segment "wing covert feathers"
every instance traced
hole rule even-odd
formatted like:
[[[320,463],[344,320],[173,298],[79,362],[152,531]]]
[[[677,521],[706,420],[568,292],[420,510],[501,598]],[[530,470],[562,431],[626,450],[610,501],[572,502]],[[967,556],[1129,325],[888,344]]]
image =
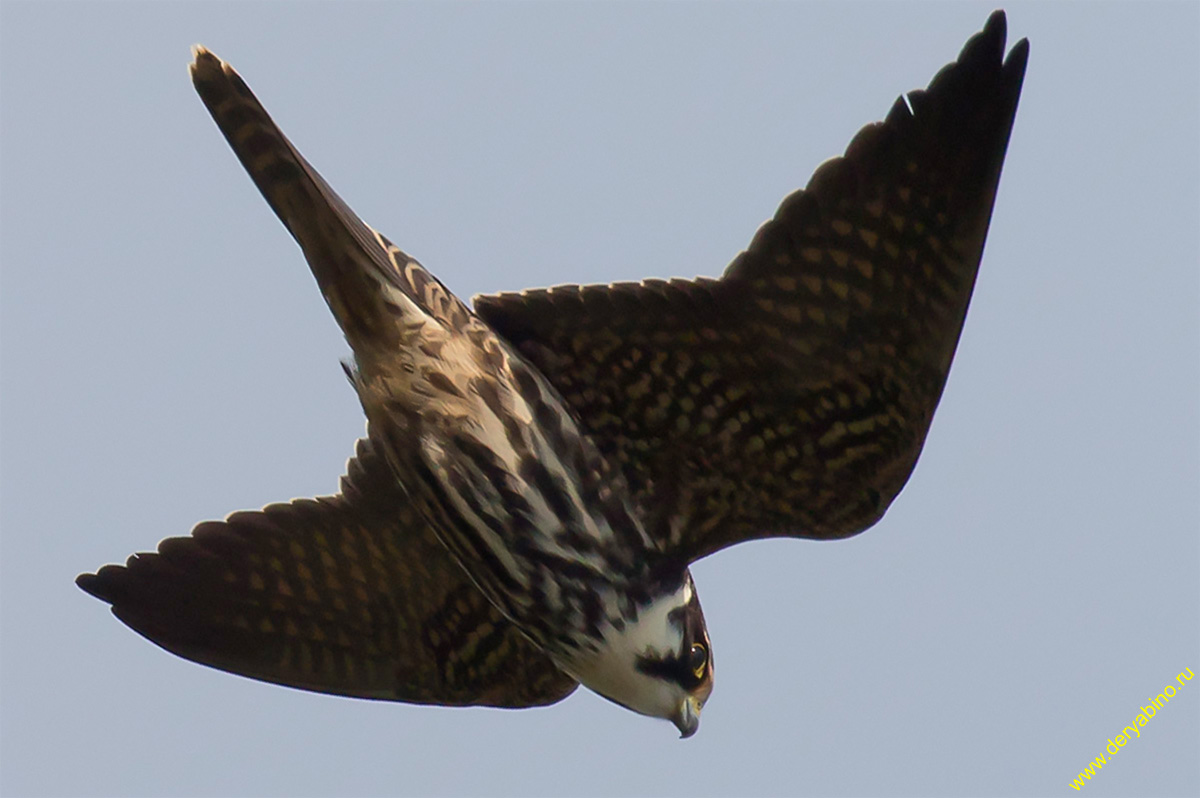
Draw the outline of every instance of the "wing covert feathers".
[[[1005,17],[998,11],[928,86],[896,101],[884,121],[864,127],[844,153],[817,168],[807,187],[790,195],[719,280],[649,280],[636,284],[571,286],[475,298],[475,311],[538,366],[565,398],[602,450],[620,463],[663,548],[690,561],[745,539],[778,535],[830,539],[856,534],[877,521],[908,478],[917,460],[948,372],[976,277],[1026,65],[1028,45],[1023,39],[1005,56]]]
[[[124,566],[110,565],[76,580],[81,589],[111,604],[113,613],[128,626],[168,651],[199,663],[260,680],[323,693],[416,703],[521,707],[555,703],[577,686],[486,601],[425,525],[416,518],[392,477],[363,440],[356,458],[350,462],[340,495],[267,506],[262,511],[234,513],[224,521],[200,523],[189,537],[164,539],[155,553],[134,554]]]

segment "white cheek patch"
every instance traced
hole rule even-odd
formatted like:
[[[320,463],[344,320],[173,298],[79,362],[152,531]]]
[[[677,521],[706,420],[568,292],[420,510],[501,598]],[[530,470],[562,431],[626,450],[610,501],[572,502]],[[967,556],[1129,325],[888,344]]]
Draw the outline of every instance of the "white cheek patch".
[[[661,659],[678,654],[683,643],[684,630],[670,618],[672,613],[687,606],[692,600],[694,591],[687,579],[675,593],[661,596],[643,609],[635,622],[627,624],[619,631],[611,627],[607,629],[602,646],[577,667],[567,669],[586,686],[605,697],[642,714],[665,718],[674,717],[687,695],[681,685],[638,670],[638,659],[644,657]]]
[[[691,599],[691,586],[686,580],[680,591],[659,598],[642,610],[635,622],[626,625],[622,631],[610,630],[606,635],[606,640],[615,652],[622,652],[632,665],[638,656],[664,657],[678,652],[683,642],[683,630],[669,618],[672,612],[687,605]]]

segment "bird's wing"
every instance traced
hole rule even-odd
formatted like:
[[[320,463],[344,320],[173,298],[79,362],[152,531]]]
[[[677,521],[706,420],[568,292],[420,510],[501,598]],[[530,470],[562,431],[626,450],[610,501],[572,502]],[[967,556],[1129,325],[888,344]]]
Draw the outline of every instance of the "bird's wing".
[[[112,605],[112,612],[131,628],[172,653],[203,664],[256,679],[323,693],[426,704],[519,707],[551,704],[571,693],[578,683],[560,671],[485,599],[407,504],[403,491],[365,439],[350,462],[340,495],[271,505],[258,512],[237,512],[223,521],[198,524],[190,537],[164,539],[156,552],[132,555],[124,566],[110,565],[78,578],[79,587]]]
[[[528,357],[559,390],[602,449],[620,463],[665,550],[691,560],[741,540],[778,535],[828,539],[853,535],[877,521],[908,478],[922,447],[957,344],[979,264],[1027,62],[1028,44],[1022,39],[1005,58],[1005,17],[998,11],[928,86],[897,100],[883,122],[866,126],[842,156],[822,164],[805,188],[789,196],[720,278],[556,288],[475,298],[475,311]]]
[[[190,71],[197,93],[260,192],[300,246],[331,309],[357,353],[361,341],[376,342],[388,336],[382,327],[394,323],[396,309],[387,307],[379,283],[394,285],[443,322],[458,330],[471,318],[470,310],[422,266],[365,223],[347,205],[288,140],[235,70],[207,49],[197,45]]]

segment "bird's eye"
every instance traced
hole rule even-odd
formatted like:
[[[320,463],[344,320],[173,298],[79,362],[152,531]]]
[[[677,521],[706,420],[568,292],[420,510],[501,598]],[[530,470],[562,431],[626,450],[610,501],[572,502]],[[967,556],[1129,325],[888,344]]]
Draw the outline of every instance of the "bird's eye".
[[[702,644],[696,643],[691,646],[689,657],[689,666],[694,676],[698,679],[703,678],[708,660],[708,653],[706,647]]]

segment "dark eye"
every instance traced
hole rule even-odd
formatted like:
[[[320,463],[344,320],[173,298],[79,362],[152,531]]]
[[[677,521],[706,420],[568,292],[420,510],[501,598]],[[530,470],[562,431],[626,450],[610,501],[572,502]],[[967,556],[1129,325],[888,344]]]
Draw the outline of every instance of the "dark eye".
[[[698,679],[703,678],[707,664],[708,658],[708,653],[706,647],[702,644],[696,643],[691,646],[689,654],[688,665],[694,676]]]

